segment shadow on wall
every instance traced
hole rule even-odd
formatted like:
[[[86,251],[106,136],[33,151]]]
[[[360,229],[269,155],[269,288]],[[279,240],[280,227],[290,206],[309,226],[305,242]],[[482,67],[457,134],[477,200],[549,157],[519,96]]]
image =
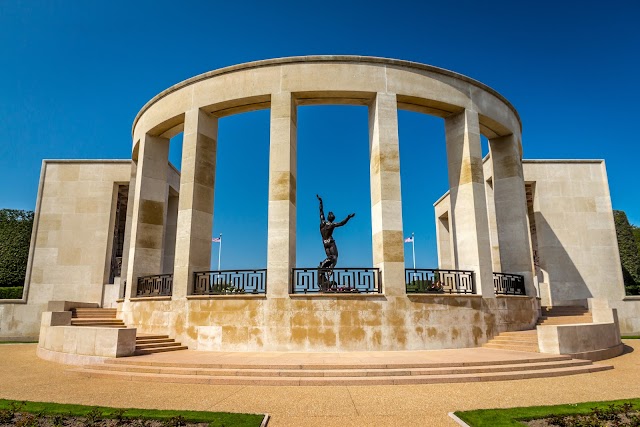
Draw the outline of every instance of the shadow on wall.
[[[571,250],[571,246],[565,246],[542,213],[535,212],[536,235],[538,245],[539,265],[536,269],[536,275],[540,269],[545,273],[542,281],[548,283],[550,290],[550,300],[552,305],[576,305],[581,304],[586,307],[586,299],[593,296],[584,279],[567,250]],[[577,251],[584,250],[577,244],[574,249]],[[579,236],[571,236],[578,242]],[[569,228],[566,233],[574,232]]]

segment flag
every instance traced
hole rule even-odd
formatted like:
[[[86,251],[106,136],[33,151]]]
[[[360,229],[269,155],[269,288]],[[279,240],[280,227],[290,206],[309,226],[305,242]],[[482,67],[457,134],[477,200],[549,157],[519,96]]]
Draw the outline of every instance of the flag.
[[[214,237],[213,239],[212,237],[212,242],[216,243],[220,243],[221,242],[221,238],[219,237]]]
[[[409,238],[405,238],[404,242],[407,243],[411,243],[415,240],[414,239],[413,237],[407,237]]]

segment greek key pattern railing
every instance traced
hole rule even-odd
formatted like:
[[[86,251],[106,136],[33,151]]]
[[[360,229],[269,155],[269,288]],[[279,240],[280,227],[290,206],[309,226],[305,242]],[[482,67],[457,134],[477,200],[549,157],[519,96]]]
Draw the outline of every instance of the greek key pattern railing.
[[[193,295],[220,295],[243,294],[264,294],[266,291],[266,281],[267,269],[257,269],[255,270],[227,270],[196,272],[194,274],[194,284]]]
[[[525,296],[526,292],[524,284],[524,276],[521,275],[493,272],[494,291],[496,295],[521,295]]]
[[[292,268],[291,287],[292,294],[310,293],[382,293],[381,287],[380,272],[378,268],[347,268],[331,269],[309,268]]]
[[[405,269],[405,275],[406,291],[408,294],[413,293],[428,293],[471,294],[475,294],[474,271],[458,270],[436,269]]]
[[[138,283],[136,296],[139,297],[168,296],[172,296],[172,290],[173,274],[163,274],[159,275],[143,276],[138,278]]]

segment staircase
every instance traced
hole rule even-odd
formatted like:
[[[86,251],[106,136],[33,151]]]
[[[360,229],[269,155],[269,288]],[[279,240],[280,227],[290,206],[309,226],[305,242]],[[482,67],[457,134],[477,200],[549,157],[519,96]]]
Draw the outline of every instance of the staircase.
[[[511,332],[502,332],[483,345],[483,347],[496,349],[535,352],[539,352],[537,329]],[[584,307],[570,306],[556,306],[554,307],[542,307],[542,313],[537,322],[536,326],[561,325],[581,323],[592,323],[592,315]]]
[[[530,330],[511,332],[502,332],[483,345],[483,347],[488,348],[507,350],[524,351],[539,353],[537,330]]]
[[[444,351],[440,357],[415,358],[410,361],[397,359],[397,354],[390,356],[365,356],[353,361],[341,354],[323,362],[314,357],[298,360],[275,360],[260,352],[252,356],[242,355],[235,356],[228,353],[205,355],[200,352],[185,352],[178,358],[160,354],[146,356],[104,360],[103,364],[87,365],[69,370],[74,374],[92,378],[105,378],[138,381],[226,385],[285,385],[290,386],[391,385],[451,383],[510,380],[553,377],[595,372],[613,368],[607,365],[594,365],[591,361],[574,359],[563,355],[537,355],[476,348]],[[456,360],[455,352],[467,352],[466,361]]]
[[[136,337],[135,355],[143,355],[188,349],[188,347],[183,345],[166,335],[144,335],[138,334]]]
[[[542,307],[542,314],[539,318],[537,324],[538,326],[545,325],[561,325],[568,324],[589,323],[593,322],[592,316],[586,308],[575,306],[557,306],[553,307]]]
[[[76,308],[71,310],[72,312],[71,326],[86,326],[101,327],[122,328],[127,327],[122,320],[116,318],[117,312],[115,308]]]
[[[107,327],[112,328],[127,328],[124,322],[116,317],[118,311],[114,308],[76,308],[72,310],[72,315],[71,326],[78,326]],[[187,349],[188,347],[168,337],[168,335],[153,335],[137,334],[136,339],[135,355],[142,355]]]

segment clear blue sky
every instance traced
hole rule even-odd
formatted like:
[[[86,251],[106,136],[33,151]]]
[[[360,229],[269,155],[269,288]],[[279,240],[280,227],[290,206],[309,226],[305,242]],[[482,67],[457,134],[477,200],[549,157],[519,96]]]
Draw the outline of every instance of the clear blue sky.
[[[92,158],[130,158],[132,121],[140,108],[155,94],[180,81],[210,70],[247,61],[294,55],[347,54],[379,56],[417,61],[456,71],[488,84],[510,100],[522,116],[525,158],[603,158],[607,164],[613,207],[626,211],[632,223],[640,224],[638,177],[640,105],[640,5],[637,1],[575,2],[458,1],[454,2],[399,1],[288,2],[148,1],[36,1],[0,0],[0,183],[0,208],[34,209],[41,159]],[[316,193],[320,193],[339,219],[354,211],[357,217],[336,232],[341,266],[371,266],[367,111],[361,106],[300,107],[298,129],[298,266],[316,266],[325,255],[318,235]],[[260,267],[266,265],[266,235],[269,111],[260,111],[222,119],[220,125],[214,233],[224,233],[223,268]],[[442,119],[401,111],[399,115],[405,235],[416,232],[417,265],[430,268],[437,265],[432,203],[448,189]],[[332,179],[316,171],[318,150],[335,152]],[[172,142],[171,160],[179,164],[180,138]],[[406,245],[407,262],[411,259],[410,245]]]

